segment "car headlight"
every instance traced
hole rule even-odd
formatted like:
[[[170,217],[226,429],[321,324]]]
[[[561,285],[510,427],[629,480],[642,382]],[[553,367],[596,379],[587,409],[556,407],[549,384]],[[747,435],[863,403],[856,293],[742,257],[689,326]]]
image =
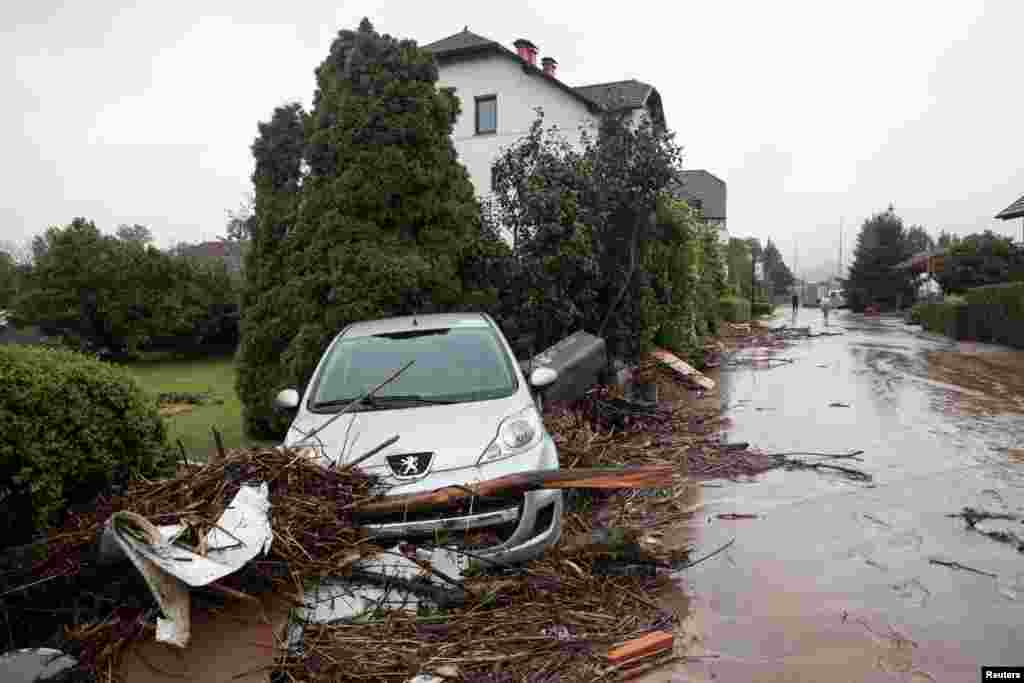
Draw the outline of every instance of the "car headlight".
[[[478,464],[519,455],[535,447],[543,439],[544,429],[540,416],[535,407],[531,406],[519,412],[505,418],[499,425],[496,435],[481,455]]]

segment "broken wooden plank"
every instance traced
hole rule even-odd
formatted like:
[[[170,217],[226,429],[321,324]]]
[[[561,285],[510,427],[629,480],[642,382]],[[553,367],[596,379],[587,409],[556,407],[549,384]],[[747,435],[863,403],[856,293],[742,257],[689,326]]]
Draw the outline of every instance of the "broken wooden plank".
[[[663,631],[656,631],[626,642],[612,649],[606,656],[609,663],[615,665],[631,664],[646,658],[661,654],[673,647],[674,641],[674,636],[671,632]]]
[[[651,353],[654,358],[670,367],[678,374],[699,386],[707,390],[711,390],[715,388],[715,382],[670,352],[664,349],[657,348]]]
[[[515,497],[529,491],[544,489],[627,489],[662,488],[671,483],[676,467],[669,465],[649,465],[632,467],[548,470],[514,474],[463,486],[451,486],[427,492],[382,496],[354,505],[352,511],[361,516],[402,512],[413,512],[456,505],[474,497]]]

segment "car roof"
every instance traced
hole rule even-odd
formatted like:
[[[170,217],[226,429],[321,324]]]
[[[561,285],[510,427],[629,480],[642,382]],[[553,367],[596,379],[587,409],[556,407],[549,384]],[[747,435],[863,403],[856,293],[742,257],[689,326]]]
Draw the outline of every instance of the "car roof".
[[[393,317],[384,319],[357,322],[348,327],[345,332],[344,337],[358,337],[418,330],[443,329],[454,327],[490,327],[490,321],[481,313],[447,313],[410,316]]]

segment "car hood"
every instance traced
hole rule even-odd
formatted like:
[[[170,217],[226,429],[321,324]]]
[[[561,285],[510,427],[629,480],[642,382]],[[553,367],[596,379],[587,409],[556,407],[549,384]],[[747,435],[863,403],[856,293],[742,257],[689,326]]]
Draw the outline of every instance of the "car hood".
[[[368,471],[385,470],[390,474],[386,457],[392,455],[430,452],[434,454],[430,472],[473,466],[496,435],[499,424],[505,418],[530,406],[533,402],[518,393],[511,397],[485,401],[447,405],[420,406],[386,410],[369,410],[343,415],[317,434],[310,444],[294,427],[307,432],[325,423],[332,415],[316,414],[305,411],[297,417],[286,438],[285,445],[292,446],[299,444],[320,446],[319,439],[328,460],[342,465],[358,458],[394,436],[399,436],[398,441],[360,464],[360,468]]]

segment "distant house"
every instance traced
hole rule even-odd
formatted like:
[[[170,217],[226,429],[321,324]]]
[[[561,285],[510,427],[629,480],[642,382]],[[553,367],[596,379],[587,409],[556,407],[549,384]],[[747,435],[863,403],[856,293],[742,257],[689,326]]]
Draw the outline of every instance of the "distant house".
[[[221,261],[225,263],[229,272],[233,274],[238,274],[242,273],[243,255],[242,243],[237,241],[209,241],[195,244],[182,244],[174,248],[175,253],[202,261],[213,262]]]
[[[726,205],[726,183],[722,180],[705,169],[683,170],[679,183],[674,189],[673,194],[679,198],[684,200],[693,208],[701,212],[705,221],[718,226],[721,237],[724,241],[728,240]]]
[[[996,215],[995,218],[1002,220],[1012,220],[1018,218],[1022,218],[1022,233],[1021,237],[1024,241],[1024,196],[1022,196]]]
[[[660,95],[654,86],[632,79],[591,85],[571,86],[558,77],[558,61],[549,55],[538,61],[538,47],[527,39],[515,40],[514,51],[496,41],[471,32],[467,29],[422,47],[434,54],[439,66],[439,87],[452,89],[461,102],[462,114],[453,127],[453,142],[461,161],[468,170],[477,195],[485,200],[493,193],[491,176],[493,163],[503,150],[527,134],[539,107],[544,111],[545,127],[554,125],[564,132],[567,141],[578,148],[580,127],[594,127],[601,112],[609,110],[631,112],[636,122],[646,115],[656,126],[665,126],[665,118]]]

